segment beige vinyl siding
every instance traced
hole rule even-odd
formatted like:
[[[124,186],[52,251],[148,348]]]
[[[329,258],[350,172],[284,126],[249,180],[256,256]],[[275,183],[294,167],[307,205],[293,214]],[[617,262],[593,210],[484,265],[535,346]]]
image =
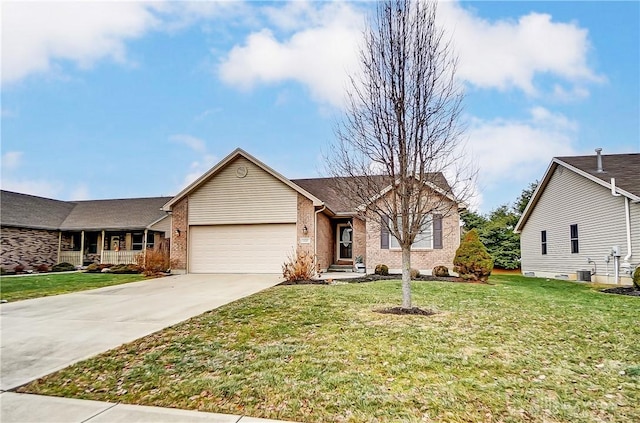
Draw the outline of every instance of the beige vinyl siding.
[[[297,214],[297,192],[276,178],[248,160],[241,157],[230,163],[212,178],[190,195],[188,217],[190,225],[232,224],[249,223],[253,224],[262,223],[291,223],[296,222]],[[237,172],[242,165],[247,169],[246,177],[238,177]]]
[[[158,222],[149,227],[151,228],[150,229],[155,231],[164,232],[165,239],[166,238],[170,238],[171,236],[171,218],[172,217],[168,216]]]
[[[630,201],[631,228],[632,250],[632,258],[630,262],[636,265],[640,265],[640,203],[634,203]]]
[[[593,266],[587,263],[587,258],[594,260],[597,265],[598,274],[604,276],[606,272],[605,256],[609,254],[611,246],[619,245],[623,258],[627,253],[624,197],[614,197],[608,189],[560,165],[554,172],[525,225],[521,233],[522,265],[523,272],[536,272],[557,275],[564,274],[574,277],[577,270],[589,270]],[[570,229],[571,224],[578,224],[579,246],[579,253],[571,254]],[[638,244],[638,228],[639,206],[632,204],[635,235],[634,244]],[[547,230],[547,256],[541,253],[541,230]],[[612,273],[611,263],[608,270]]]
[[[268,273],[281,274],[282,266],[288,255],[293,252],[296,244],[296,224],[262,224],[260,225],[232,225],[194,226],[190,228],[189,252],[189,272],[194,273]]]

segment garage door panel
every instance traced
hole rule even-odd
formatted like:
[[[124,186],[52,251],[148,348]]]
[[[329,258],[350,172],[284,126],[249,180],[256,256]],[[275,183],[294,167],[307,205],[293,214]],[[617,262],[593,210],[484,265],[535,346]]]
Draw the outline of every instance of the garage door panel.
[[[296,224],[261,224],[259,225],[227,225],[191,226],[189,233],[189,271],[193,273],[280,273],[283,264],[289,254],[294,250],[296,243]]]

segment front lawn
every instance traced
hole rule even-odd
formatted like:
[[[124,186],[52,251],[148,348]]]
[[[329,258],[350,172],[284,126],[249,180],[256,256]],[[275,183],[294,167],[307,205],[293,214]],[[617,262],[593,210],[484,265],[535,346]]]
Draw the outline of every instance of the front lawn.
[[[177,325],[75,365],[19,389],[23,392],[227,413],[309,422],[345,421],[556,422],[640,422],[640,298],[602,294],[583,284],[512,276],[496,276],[490,285],[437,282],[413,283],[414,303],[424,308],[433,308],[440,313],[432,317],[380,314],[372,310],[401,302],[401,287],[398,281],[337,285],[278,286]]]
[[[2,300],[13,301],[62,294],[114,285],[143,280],[144,276],[135,274],[81,273],[64,273],[60,274],[52,273],[35,275],[6,277],[0,277],[0,294]]]

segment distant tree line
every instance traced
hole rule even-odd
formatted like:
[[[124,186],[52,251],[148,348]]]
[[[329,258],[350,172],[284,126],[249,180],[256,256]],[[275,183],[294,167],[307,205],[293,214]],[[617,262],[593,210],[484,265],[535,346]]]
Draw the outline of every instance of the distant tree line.
[[[476,229],[481,240],[494,260],[494,267],[505,269],[520,269],[520,235],[513,232],[515,227],[533,194],[538,184],[538,180],[525,188],[512,206],[505,204],[498,207],[485,215],[470,211],[466,211],[460,217],[464,223],[463,235],[472,229]]]

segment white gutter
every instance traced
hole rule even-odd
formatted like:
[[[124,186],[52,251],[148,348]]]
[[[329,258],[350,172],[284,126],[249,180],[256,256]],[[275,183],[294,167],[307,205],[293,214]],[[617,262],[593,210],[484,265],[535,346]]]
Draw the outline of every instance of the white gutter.
[[[314,270],[317,275],[318,271],[317,248],[317,238],[318,230],[317,226],[318,220],[318,214],[322,212],[326,209],[326,205],[323,205],[321,209],[315,211],[314,218]]]

